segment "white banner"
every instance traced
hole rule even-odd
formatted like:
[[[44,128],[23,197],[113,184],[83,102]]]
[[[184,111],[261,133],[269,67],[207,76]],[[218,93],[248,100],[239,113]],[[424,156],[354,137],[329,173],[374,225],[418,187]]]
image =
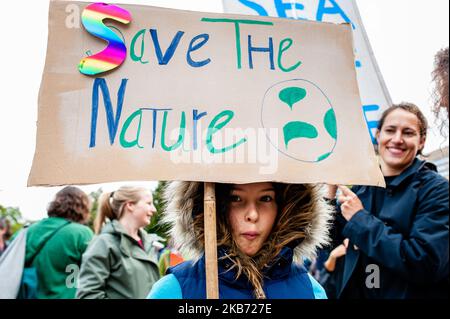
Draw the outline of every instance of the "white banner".
[[[386,108],[392,103],[389,93],[386,87],[375,58],[362,22],[355,0],[223,0],[224,6],[224,11],[228,13],[245,14],[286,18],[302,20],[308,20],[324,22],[341,23],[351,23],[354,33],[356,64],[358,82],[364,115],[373,141],[374,142],[375,131],[382,112]]]

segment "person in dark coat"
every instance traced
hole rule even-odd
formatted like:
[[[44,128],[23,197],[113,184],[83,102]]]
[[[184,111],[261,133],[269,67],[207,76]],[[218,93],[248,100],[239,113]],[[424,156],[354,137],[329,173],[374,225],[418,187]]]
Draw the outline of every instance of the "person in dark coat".
[[[336,242],[341,242],[344,237],[350,239],[342,272],[342,278],[337,287],[338,298],[391,298],[395,299],[414,298],[448,298],[449,276],[449,181],[436,173],[434,165],[421,161],[417,157],[423,149],[426,139],[427,121],[417,106],[407,103],[391,106],[385,111],[380,121],[377,136],[381,168],[386,180],[386,188],[358,186],[351,190],[344,186],[339,186],[342,192],[337,199],[340,205],[334,232]],[[332,198],[336,192],[336,187],[330,187],[328,197]]]

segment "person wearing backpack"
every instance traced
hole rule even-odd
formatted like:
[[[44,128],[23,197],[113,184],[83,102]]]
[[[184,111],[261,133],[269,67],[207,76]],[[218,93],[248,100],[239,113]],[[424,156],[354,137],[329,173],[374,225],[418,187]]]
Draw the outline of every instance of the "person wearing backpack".
[[[85,225],[89,219],[90,213],[90,199],[80,188],[69,186],[59,191],[48,207],[48,217],[28,227],[26,239],[25,266],[19,298],[58,299],[71,299],[75,298],[78,274],[81,263],[81,258],[93,236],[92,230]],[[35,269],[37,280],[37,286],[36,295],[25,291],[24,284],[27,277],[27,268]]]

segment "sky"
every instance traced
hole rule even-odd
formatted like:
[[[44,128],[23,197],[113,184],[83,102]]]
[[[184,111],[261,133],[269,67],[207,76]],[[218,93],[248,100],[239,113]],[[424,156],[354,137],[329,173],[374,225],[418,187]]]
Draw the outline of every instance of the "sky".
[[[0,77],[0,205],[6,206],[19,207],[26,220],[37,220],[46,216],[46,206],[60,187],[26,187],[28,175],[30,171],[35,149],[38,93],[45,61],[47,38],[48,0],[23,0],[4,2],[3,11],[10,14],[4,14],[0,20],[0,27],[2,34],[0,57],[2,71]],[[425,150],[429,152],[449,144],[448,140],[441,137],[435,125],[430,111],[431,103],[431,74],[434,56],[438,50],[449,45],[449,0],[356,0],[370,42],[387,87],[394,103],[408,101],[417,104],[427,116],[432,127]],[[223,12],[222,0],[123,0],[105,2],[112,3],[122,3],[145,4],[170,8],[209,12]],[[90,192],[101,188],[106,191],[113,190],[123,184],[131,184],[125,181],[121,183],[82,186],[83,191]],[[157,182],[131,182],[136,184],[154,188]]]

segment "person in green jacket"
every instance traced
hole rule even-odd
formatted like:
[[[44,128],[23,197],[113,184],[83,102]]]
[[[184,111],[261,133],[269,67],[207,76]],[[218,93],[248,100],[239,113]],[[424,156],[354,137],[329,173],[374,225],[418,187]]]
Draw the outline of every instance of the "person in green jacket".
[[[75,299],[77,277],[81,263],[82,256],[93,236],[92,230],[84,225],[90,217],[90,199],[80,188],[69,186],[59,191],[48,207],[48,217],[30,226],[27,232],[26,246],[25,265],[36,267],[38,282],[37,299]]]
[[[153,243],[162,240],[159,236],[147,233],[142,228],[149,224],[153,215],[156,211],[151,192],[144,188],[125,186],[116,191],[103,194],[100,200],[99,210],[95,223],[95,231],[97,235],[89,246],[82,258],[82,262],[77,293],[77,298],[102,299],[142,299],[146,297],[152,286],[160,277],[158,269],[158,253]],[[110,221],[103,227],[106,217]]]

